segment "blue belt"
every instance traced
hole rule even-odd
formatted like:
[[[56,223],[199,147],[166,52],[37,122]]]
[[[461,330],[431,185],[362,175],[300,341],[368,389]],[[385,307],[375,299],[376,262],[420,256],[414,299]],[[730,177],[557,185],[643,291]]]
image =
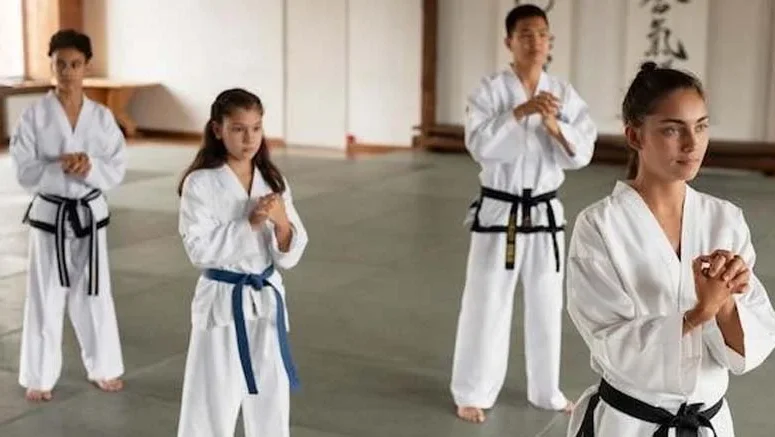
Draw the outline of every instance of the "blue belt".
[[[237,344],[244,376],[246,381],[249,393],[254,395],[258,393],[251,361],[244,315],[243,302],[243,286],[247,285],[258,291],[267,286],[273,289],[276,297],[277,327],[281,356],[288,376],[291,389],[297,389],[299,385],[287,338],[287,331],[285,319],[285,306],[281,295],[277,288],[267,280],[274,272],[274,266],[271,265],[260,274],[240,273],[217,269],[208,269],[204,271],[204,276],[212,280],[227,283],[234,285],[232,292],[232,309],[235,325]]]

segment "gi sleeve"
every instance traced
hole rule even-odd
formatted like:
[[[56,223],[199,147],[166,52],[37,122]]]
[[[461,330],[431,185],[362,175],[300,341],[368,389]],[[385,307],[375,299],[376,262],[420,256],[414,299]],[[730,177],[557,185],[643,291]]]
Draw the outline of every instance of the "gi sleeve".
[[[223,223],[216,216],[212,211],[213,205],[212,199],[216,196],[209,187],[208,181],[193,173],[185,179],[182,191],[179,218],[179,231],[187,254],[193,265],[200,269],[221,267],[238,262],[240,259],[256,255],[260,250],[259,243],[247,217]]]
[[[282,196],[284,202],[286,213],[291,224],[292,234],[290,246],[288,251],[284,252],[279,249],[279,244],[275,232],[275,225],[267,219],[263,234],[263,237],[269,245],[272,258],[278,267],[285,269],[293,268],[299,261],[305,250],[308,240],[308,235],[299,215],[294,205],[290,186],[286,180],[286,189]]]
[[[16,170],[17,181],[25,190],[32,193],[43,192],[56,192],[65,182],[65,174],[59,161],[55,159],[43,156],[40,149],[39,139],[36,134],[34,126],[35,111],[29,107],[22,115],[13,132],[9,149],[13,165]]]
[[[123,180],[126,169],[125,149],[126,145],[124,137],[113,116],[107,109],[100,114],[98,123],[106,142],[100,145],[94,150],[90,150],[89,157],[91,164],[91,169],[84,179],[85,183],[94,188],[104,191],[114,188]]]
[[[751,277],[748,290],[734,297],[744,335],[744,357],[727,346],[716,320],[712,319],[703,326],[704,337],[713,357],[720,363],[729,369],[733,374],[740,375],[746,373],[759,366],[772,351],[775,346],[775,314],[766,290],[763,284],[753,272],[756,260],[756,254],[751,241],[750,229],[742,211],[738,207],[736,219],[731,222],[737,224],[737,231],[738,237],[736,247],[730,248],[732,252],[740,255],[751,271]]]
[[[499,112],[493,99],[489,83],[484,79],[479,86],[469,97],[467,102],[465,128],[465,144],[473,159],[478,162],[493,161],[511,162],[518,158],[523,151],[526,141],[527,133],[525,124],[518,122],[514,116],[511,107],[503,112]]]
[[[590,350],[593,362],[602,367],[603,373],[619,382],[645,390],[685,395],[693,391],[698,377],[703,350],[701,329],[695,329],[683,336],[683,314],[679,312],[664,314],[645,314],[637,310],[634,302],[623,285],[614,263],[608,255],[601,232],[584,214],[577,219],[571,239],[567,269],[568,311],[573,322]],[[644,293],[660,293],[662,290],[635,290]]]
[[[556,138],[551,137],[554,144],[555,158],[563,169],[579,169],[588,165],[593,155],[595,143],[597,139],[597,128],[590,114],[589,107],[572,86],[568,85],[566,98],[562,105],[562,116],[558,123],[562,136],[573,148],[575,152],[572,157]]]

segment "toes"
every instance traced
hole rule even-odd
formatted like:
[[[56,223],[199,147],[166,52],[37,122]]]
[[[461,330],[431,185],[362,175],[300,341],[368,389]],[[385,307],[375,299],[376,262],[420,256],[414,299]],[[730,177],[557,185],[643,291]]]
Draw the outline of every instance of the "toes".
[[[483,410],[478,408],[468,407],[462,407],[458,409],[458,417],[465,421],[473,423],[483,423],[485,420],[485,416]]]
[[[25,399],[32,402],[48,401],[52,399],[52,395],[51,392],[44,392],[36,390],[28,390],[25,395]]]
[[[123,390],[123,381],[116,379],[114,380],[109,380],[97,381],[98,387],[104,391],[109,392],[117,392]]]

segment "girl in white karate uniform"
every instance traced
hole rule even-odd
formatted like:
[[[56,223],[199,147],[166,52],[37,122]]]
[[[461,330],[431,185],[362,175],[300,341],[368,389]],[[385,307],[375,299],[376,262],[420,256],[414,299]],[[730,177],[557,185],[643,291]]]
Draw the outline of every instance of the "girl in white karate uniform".
[[[181,196],[179,229],[185,249],[192,263],[201,270],[192,304],[192,329],[186,365],[178,432],[181,437],[222,437],[233,434],[241,408],[246,437],[284,437],[289,435],[289,388],[294,388],[298,383],[287,340],[287,313],[284,303],[285,292],[278,268],[289,269],[297,264],[307,244],[307,233],[294,207],[288,183],[269,159],[269,151],[262,127],[263,107],[258,97],[242,89],[231,89],[221,93],[212,105],[210,119],[205,127],[204,144],[185,173],[178,191]]]
[[[708,145],[708,112],[701,83],[689,74],[648,63],[643,66],[626,94],[622,108],[627,142],[633,153],[627,181],[618,182],[611,195],[585,209],[577,218],[569,249],[567,286],[569,315],[591,351],[592,368],[602,379],[583,394],[568,428],[568,437],[734,436],[731,413],[724,398],[731,373],[739,375],[758,367],[775,347],[775,314],[763,285],[753,273],[756,255],[742,210],[729,202],[694,190],[686,183],[696,177]]]
[[[56,80],[56,88],[23,112],[12,138],[10,150],[20,186],[35,194],[24,220],[30,226],[29,265],[20,358],[19,383],[27,389],[26,398],[32,401],[50,400],[62,366],[62,324],[66,306],[80,347],[87,378],[106,391],[122,390],[123,360],[111,286],[106,231],[110,219],[107,201],[102,193],[117,186],[123,179],[126,167],[124,155],[125,140],[110,110],[86,97],[83,92],[83,79],[93,53],[89,37],[72,30],[63,30],[52,36],[48,47]]]

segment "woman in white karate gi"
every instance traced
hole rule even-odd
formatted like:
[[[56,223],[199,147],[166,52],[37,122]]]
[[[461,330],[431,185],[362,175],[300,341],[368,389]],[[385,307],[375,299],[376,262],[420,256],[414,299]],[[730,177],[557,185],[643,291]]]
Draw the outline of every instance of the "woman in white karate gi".
[[[519,279],[524,293],[524,338],[528,401],[538,408],[569,411],[573,406],[560,390],[561,332],[565,241],[563,204],[556,196],[567,171],[585,167],[591,159],[597,132],[587,105],[569,83],[543,71],[549,52],[551,34],[546,14],[535,5],[519,5],[507,15],[505,44],[513,55],[513,63],[501,71],[484,78],[468,100],[466,120],[466,147],[480,167],[481,194],[470,210],[471,238],[465,281],[457,329],[450,387],[459,418],[479,424],[485,420],[484,410],[493,407],[506,379],[515,288]]]
[[[87,98],[83,92],[83,78],[92,57],[90,37],[72,30],[62,30],[51,37],[49,51],[56,80],[56,88],[24,111],[11,139],[10,151],[20,185],[35,195],[24,221],[30,225],[29,264],[20,358],[19,383],[27,389],[26,398],[33,401],[50,400],[62,366],[61,344],[64,312],[66,306],[79,344],[88,379],[106,391],[119,391],[123,385],[119,378],[124,371],[120,340],[111,289],[106,233],[109,217],[108,205],[102,193],[115,187],[123,180],[126,165],[124,157],[125,140],[110,110]]]
[[[775,314],[763,285],[753,272],[756,255],[742,210],[730,202],[696,191],[686,183],[696,177],[708,145],[708,113],[702,85],[692,75],[648,63],[643,66],[626,94],[622,108],[627,142],[634,154],[627,180],[617,182],[612,194],[585,209],[577,218],[570,245],[567,270],[568,312],[591,352],[593,370],[602,380],[583,394],[569,426],[568,437],[734,436],[732,418],[725,397],[730,373],[740,375],[758,367],[775,347]]]
[[[192,263],[201,270],[192,305],[192,330],[186,365],[178,432],[179,437],[222,437],[233,434],[241,407],[246,437],[283,437],[289,435],[289,387],[293,388],[298,384],[287,341],[287,313],[284,303],[285,290],[278,268],[289,269],[297,264],[307,244],[307,233],[295,209],[287,182],[270,160],[269,150],[263,134],[263,106],[258,97],[242,89],[231,89],[221,93],[212,105],[210,118],[205,128],[203,145],[182,179],[179,191],[181,198],[179,228],[185,249]]]

